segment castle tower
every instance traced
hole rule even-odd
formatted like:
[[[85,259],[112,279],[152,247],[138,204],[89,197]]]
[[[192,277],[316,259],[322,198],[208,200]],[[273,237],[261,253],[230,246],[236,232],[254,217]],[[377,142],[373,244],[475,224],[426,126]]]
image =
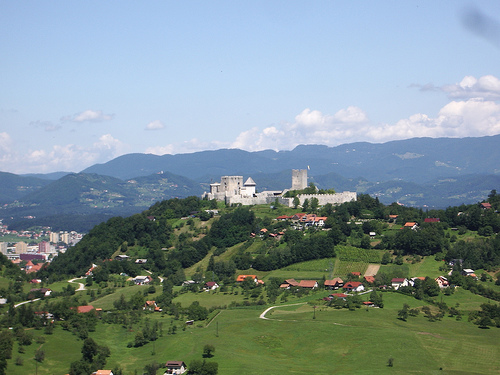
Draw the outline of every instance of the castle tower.
[[[222,176],[221,178],[220,187],[220,191],[226,193],[226,196],[231,196],[238,195],[240,194],[240,190],[243,186],[243,176]]]
[[[244,188],[242,190],[242,195],[247,196],[253,196],[256,192],[256,184],[252,178],[250,177],[249,177],[244,184]]]
[[[300,170],[294,169],[292,169],[292,185],[291,190],[300,190],[304,189],[308,186],[307,181],[307,169]]]

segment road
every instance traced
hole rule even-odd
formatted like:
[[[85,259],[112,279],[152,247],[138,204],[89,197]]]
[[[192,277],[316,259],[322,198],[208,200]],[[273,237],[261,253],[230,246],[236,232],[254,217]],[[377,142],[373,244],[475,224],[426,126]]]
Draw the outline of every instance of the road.
[[[70,283],[75,283],[79,284],[78,290],[77,288],[76,291],[81,291],[85,290],[85,285],[82,283],[74,281],[76,280],[85,279],[82,277],[80,278],[74,278],[67,281]]]

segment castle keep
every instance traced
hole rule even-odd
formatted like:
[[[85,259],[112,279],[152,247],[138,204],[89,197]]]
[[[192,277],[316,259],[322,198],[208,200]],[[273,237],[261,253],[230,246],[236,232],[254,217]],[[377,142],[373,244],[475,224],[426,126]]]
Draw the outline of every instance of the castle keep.
[[[243,176],[222,176],[220,182],[210,184],[210,192],[203,194],[208,200],[215,199],[219,201],[223,201],[227,204],[240,204],[245,205],[268,204],[274,203],[277,199],[279,203],[293,208],[293,198],[287,198],[283,196],[288,190],[301,190],[307,188],[307,169],[299,170],[292,170],[292,188],[281,191],[267,191],[256,193],[256,184],[250,176],[243,184]],[[319,205],[323,206],[328,203],[335,204],[340,204],[351,201],[355,201],[358,198],[356,192],[346,192],[331,194],[303,194],[297,196],[301,206],[306,199],[318,198]]]

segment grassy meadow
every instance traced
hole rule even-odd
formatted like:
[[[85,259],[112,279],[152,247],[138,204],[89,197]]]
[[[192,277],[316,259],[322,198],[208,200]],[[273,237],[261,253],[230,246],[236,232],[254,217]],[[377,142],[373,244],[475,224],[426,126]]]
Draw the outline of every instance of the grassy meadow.
[[[133,341],[139,325],[130,330],[121,326],[99,323],[95,332],[89,334],[100,345],[107,345],[112,351],[105,368],[112,368],[119,363],[125,374],[140,373],[145,365],[153,361],[182,360],[188,363],[194,359],[201,359],[203,347],[207,343],[215,345],[215,355],[211,360],[219,363],[219,374],[296,374],[300,373],[333,374],[490,374],[500,372],[500,328],[480,329],[465,318],[461,322],[445,316],[442,321],[430,322],[423,316],[411,317],[405,322],[397,319],[397,312],[405,302],[413,308],[423,306],[423,302],[400,294],[388,292],[383,294],[385,308],[363,308],[352,311],[324,307],[317,299],[325,293],[319,292],[289,303],[303,302],[298,305],[282,305],[269,311],[266,316],[270,320],[263,320],[258,317],[269,306],[257,306],[223,310],[207,325],[204,321],[184,329],[181,321],[174,322],[179,328],[174,336],[166,334],[173,319],[163,314],[148,314],[150,321],[159,320],[162,324],[162,336],[140,348],[128,348],[127,343]],[[45,343],[32,343],[23,354],[18,353],[16,343],[8,369],[8,374],[65,374],[69,368],[69,363],[80,358],[80,352],[83,341],[58,326],[52,335],[45,335],[42,330],[33,330],[35,337],[45,336]],[[476,308],[487,299],[459,289],[454,295],[442,297],[450,305],[460,301],[460,309]],[[35,368],[34,353],[39,347],[46,352],[45,360]],[[192,297],[215,298],[214,303],[221,303],[221,295],[188,293]],[[18,356],[24,361],[22,367],[14,364]],[[393,358],[394,367],[387,367],[388,358]],[[317,306],[314,313],[313,304]]]

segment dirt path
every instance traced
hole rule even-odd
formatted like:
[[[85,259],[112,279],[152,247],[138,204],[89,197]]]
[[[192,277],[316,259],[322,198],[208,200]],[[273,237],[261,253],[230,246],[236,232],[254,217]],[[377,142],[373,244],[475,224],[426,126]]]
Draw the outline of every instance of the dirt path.
[[[264,312],[260,314],[259,318],[267,320],[272,320],[266,317],[265,316],[269,311],[275,308],[291,306],[300,305],[306,304],[306,302],[302,302],[304,303],[289,304],[285,305],[279,305],[270,307],[264,311]]]
[[[369,264],[367,269],[364,275],[365,276],[375,276],[378,272],[380,268],[380,265],[378,264]]]
[[[74,278],[72,279],[67,281],[70,283],[74,283],[79,284],[78,290],[77,288],[76,291],[81,291],[85,290],[85,285],[83,283],[77,282],[74,280],[85,279],[83,278]]]

